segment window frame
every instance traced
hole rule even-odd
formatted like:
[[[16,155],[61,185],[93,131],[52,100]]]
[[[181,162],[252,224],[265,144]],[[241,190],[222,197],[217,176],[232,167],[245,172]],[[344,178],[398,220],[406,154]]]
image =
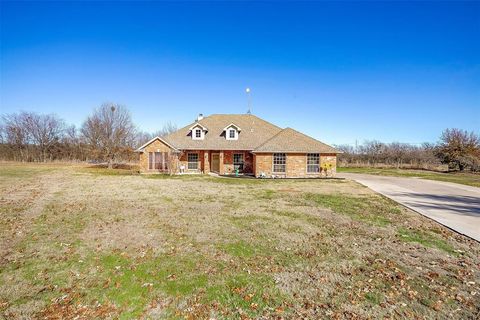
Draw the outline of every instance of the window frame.
[[[199,153],[188,153],[187,156],[187,169],[190,170],[199,170],[199,162],[200,156],[199,158]],[[192,161],[190,160],[190,156],[196,156],[196,161]],[[195,168],[191,167],[191,164],[195,164]]]
[[[201,139],[202,135],[201,129],[197,128],[196,130],[195,128],[195,138],[197,139]]]
[[[234,153],[233,156],[233,166],[234,170],[237,170],[238,167],[239,172],[243,172],[244,168],[245,158],[243,153]],[[235,161],[236,156],[240,156],[241,157],[241,161]]]
[[[286,174],[286,170],[287,154],[285,153],[273,153],[272,158],[272,173],[285,174]],[[275,169],[279,167],[277,166],[281,166],[283,167],[283,171],[279,171]],[[277,157],[282,157],[279,159],[275,157]]]
[[[231,128],[227,131],[229,131],[229,138],[231,139],[235,139],[236,137],[236,130]]]
[[[306,170],[307,174],[319,174],[320,172],[320,153],[307,153],[306,158]],[[309,171],[310,167],[312,167],[316,168],[316,171]],[[310,163],[313,161],[311,160],[315,161],[315,159],[317,163]],[[310,157],[313,157],[313,159],[312,158]]]

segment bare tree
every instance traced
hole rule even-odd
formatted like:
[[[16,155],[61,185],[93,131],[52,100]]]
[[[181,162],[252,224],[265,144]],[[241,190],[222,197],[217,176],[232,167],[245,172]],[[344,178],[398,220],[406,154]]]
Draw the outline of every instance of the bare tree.
[[[448,164],[449,169],[462,171],[468,167],[475,170],[478,166],[480,155],[480,137],[473,132],[468,132],[467,130],[455,129],[446,129],[442,134],[437,149],[437,156],[440,158],[442,162]]]
[[[158,136],[160,137],[164,137],[171,133],[172,133],[178,130],[177,126],[169,121],[165,124],[164,124],[162,128],[158,130],[153,133],[150,133],[142,131],[138,131],[136,135],[136,143],[137,147],[139,147],[148,141]]]
[[[24,113],[23,118],[24,126],[29,134],[34,145],[37,146],[40,153],[40,160],[44,162],[46,161],[52,147],[56,144],[58,144],[62,137],[66,127],[63,120],[52,114],[44,115],[33,113]]]
[[[136,130],[131,118],[130,114],[126,107],[117,104],[105,103],[99,108],[95,110],[93,114],[86,119],[81,128],[81,133],[87,144],[89,144],[94,155],[94,157],[99,158],[108,162],[108,167],[112,169],[114,161],[127,150],[133,148],[135,143],[135,136]]]
[[[25,113],[14,113],[12,114],[7,114],[2,116],[3,130],[3,134],[5,142],[11,148],[14,153],[13,158],[15,160],[28,160],[29,133],[25,125]]]
[[[177,126],[171,122],[169,120],[168,122],[164,124],[162,128],[154,133],[154,137],[155,136],[163,137],[178,130]]]

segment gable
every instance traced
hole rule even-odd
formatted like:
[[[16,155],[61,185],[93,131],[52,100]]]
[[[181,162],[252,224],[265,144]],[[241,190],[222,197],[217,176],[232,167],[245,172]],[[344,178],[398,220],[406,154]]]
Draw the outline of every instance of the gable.
[[[149,152],[154,152],[157,150],[164,151],[173,150],[171,149],[176,150],[176,148],[172,145],[160,137],[159,138],[158,136],[153,138],[137,149],[135,152],[139,152],[141,153],[146,151]]]

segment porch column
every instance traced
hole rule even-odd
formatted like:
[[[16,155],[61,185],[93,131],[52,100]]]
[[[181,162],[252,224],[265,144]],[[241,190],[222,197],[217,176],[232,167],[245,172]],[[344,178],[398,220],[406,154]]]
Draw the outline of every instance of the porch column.
[[[209,157],[210,152],[208,151],[204,151],[204,173],[207,174],[210,172],[210,168]]]
[[[219,153],[219,174],[222,175],[224,174],[224,153],[225,152],[221,151]]]

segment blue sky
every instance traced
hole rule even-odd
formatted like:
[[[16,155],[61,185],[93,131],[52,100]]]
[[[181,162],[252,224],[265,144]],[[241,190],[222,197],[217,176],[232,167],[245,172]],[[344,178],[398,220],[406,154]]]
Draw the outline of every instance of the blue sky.
[[[1,2],[0,18],[0,114],[25,110],[57,114],[70,123],[80,125],[91,110],[107,100],[128,106],[137,125],[147,131],[154,131],[170,120],[180,126],[188,124],[199,113],[243,113],[247,110],[246,87],[252,88],[253,113],[283,127],[289,126],[332,144],[352,143],[366,139],[409,142],[436,141],[443,128],[454,127],[480,132],[480,2],[232,2],[167,2]]]

